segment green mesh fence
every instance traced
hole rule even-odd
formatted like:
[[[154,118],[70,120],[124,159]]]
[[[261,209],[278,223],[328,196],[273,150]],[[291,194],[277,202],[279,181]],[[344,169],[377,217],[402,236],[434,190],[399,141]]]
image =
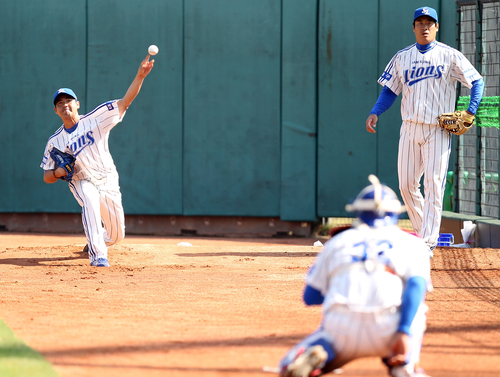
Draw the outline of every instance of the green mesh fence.
[[[500,96],[492,96],[488,97],[483,97],[480,104],[476,114],[475,121],[476,125],[480,127],[491,127],[500,128],[499,111],[500,100]],[[465,110],[468,108],[470,100],[470,96],[463,96],[459,98],[457,110]]]

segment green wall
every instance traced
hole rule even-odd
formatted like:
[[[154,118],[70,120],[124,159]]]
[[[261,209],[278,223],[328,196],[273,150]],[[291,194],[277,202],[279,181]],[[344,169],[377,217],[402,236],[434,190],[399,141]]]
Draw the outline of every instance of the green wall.
[[[365,121],[377,97],[379,68],[377,64],[378,22],[378,3],[370,0],[358,2],[355,7],[350,3],[342,3],[332,0],[322,0],[320,4],[319,20],[318,109],[318,215],[325,217],[338,215],[344,212],[344,207],[351,197],[356,196],[360,189],[369,184],[367,178],[370,173],[376,173],[378,165],[377,158],[377,137],[368,133],[365,127]]]
[[[39,167],[47,138],[62,124],[51,106],[53,93],[62,86],[74,88],[82,105],[81,113],[88,112],[104,101],[123,97],[151,43],[160,46],[154,68],[122,122],[110,134],[110,148],[119,171],[126,214],[151,214],[278,217],[288,221],[314,220],[319,216],[343,216],[345,203],[368,184],[367,175],[373,172],[397,191],[396,160],[400,121],[399,101],[380,119],[377,135],[366,133],[365,121],[381,89],[376,81],[391,57],[400,49],[415,41],[411,26],[413,10],[423,4],[415,1],[364,0],[353,3],[328,0],[151,0],[145,2],[126,0],[92,0],[62,3],[51,0],[0,3],[0,83],[0,116],[1,158],[0,212],[79,212],[79,207],[64,183],[45,184]],[[455,3],[450,0],[434,0],[424,4],[438,9],[441,19],[440,40],[455,45]]]
[[[187,215],[274,216],[279,215],[280,165],[280,51],[281,2],[273,0],[259,0],[250,2],[246,0],[219,0],[205,1],[189,0],[185,2],[184,49],[184,167],[183,213]]]

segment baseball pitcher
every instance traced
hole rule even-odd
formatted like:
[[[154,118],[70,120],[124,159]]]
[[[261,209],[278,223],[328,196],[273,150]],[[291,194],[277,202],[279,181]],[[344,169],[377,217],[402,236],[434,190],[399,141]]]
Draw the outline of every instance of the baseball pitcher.
[[[84,251],[88,252],[91,266],[102,267],[109,267],[107,247],[122,240],[125,234],[125,222],[118,173],[108,147],[109,133],[123,118],[127,109],[138,94],[145,78],[153,68],[154,60],[149,61],[149,54],[139,68],[136,76],[123,98],[101,104],[88,114],[80,116],[78,112],[80,104],[75,93],[69,87],[57,90],[53,99],[55,113],[62,119],[63,124],[48,140],[41,165],[44,172],[44,181],[50,184],[62,179],[68,182],[70,190],[82,208],[82,220],[87,240]]]

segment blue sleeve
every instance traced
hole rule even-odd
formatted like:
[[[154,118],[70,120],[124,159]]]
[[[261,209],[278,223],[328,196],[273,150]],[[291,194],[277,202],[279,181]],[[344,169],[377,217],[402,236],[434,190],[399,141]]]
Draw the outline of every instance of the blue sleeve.
[[[410,334],[410,328],[418,309],[421,302],[423,301],[426,290],[426,282],[424,278],[417,276],[418,277],[413,277],[408,280],[405,290],[404,290],[402,299],[401,316],[400,322],[398,327],[398,331],[403,333]]]
[[[482,79],[478,79],[472,83],[471,94],[470,105],[469,103],[468,111],[473,114],[476,114],[478,108],[482,98],[484,89],[484,80]]]
[[[370,114],[375,114],[379,116],[393,105],[394,102],[397,97],[397,95],[393,92],[386,86],[385,85],[382,91],[379,96],[379,97]]]
[[[303,298],[305,304],[309,306],[314,305],[320,305],[322,304],[324,300],[324,296],[322,295],[320,291],[308,285],[307,285],[304,291]]]

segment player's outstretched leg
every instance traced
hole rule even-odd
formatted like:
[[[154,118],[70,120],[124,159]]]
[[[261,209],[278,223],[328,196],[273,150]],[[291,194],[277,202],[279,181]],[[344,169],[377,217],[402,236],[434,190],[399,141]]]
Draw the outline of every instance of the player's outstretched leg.
[[[91,266],[109,266],[109,262],[107,262],[107,247],[104,240],[104,229],[102,225],[102,220],[100,210],[101,206],[99,196],[99,189],[89,181],[85,180],[71,181],[69,186],[75,198],[82,208],[82,221],[87,241],[90,262]],[[106,263],[98,261],[105,258]]]
[[[279,363],[280,377],[314,377],[331,371],[332,362],[336,359],[336,354],[333,345],[333,341],[327,332],[324,329],[320,328],[306,337],[288,351]]]
[[[122,240],[125,236],[125,220],[121,193],[120,193],[117,179],[115,176],[116,181],[109,182],[102,188],[100,193],[101,211],[101,217],[104,227],[104,240],[107,246],[110,246]]]

